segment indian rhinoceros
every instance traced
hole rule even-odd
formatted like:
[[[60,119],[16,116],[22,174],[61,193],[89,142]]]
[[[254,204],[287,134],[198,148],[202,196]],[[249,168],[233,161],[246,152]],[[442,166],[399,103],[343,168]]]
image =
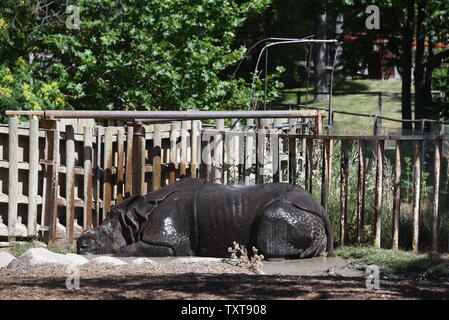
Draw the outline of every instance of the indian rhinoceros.
[[[299,187],[283,183],[275,183],[252,186],[214,184],[200,179],[183,179],[173,184],[149,193],[144,196],[139,195],[133,196],[112,208],[101,226],[85,232],[77,241],[78,253],[110,253],[122,256],[199,256],[222,257],[229,256],[228,248],[235,242],[250,248],[254,246],[267,258],[305,258],[319,256],[327,246],[328,256],[333,256],[333,243],[328,215],[309,193]]]

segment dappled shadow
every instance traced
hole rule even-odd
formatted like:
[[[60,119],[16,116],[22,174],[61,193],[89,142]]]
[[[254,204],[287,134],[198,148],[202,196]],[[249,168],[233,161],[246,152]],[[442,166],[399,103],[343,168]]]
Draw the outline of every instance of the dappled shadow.
[[[111,276],[100,278],[85,278],[81,276],[81,290],[66,290],[65,285],[65,278],[14,278],[0,279],[0,295],[2,299],[50,299],[54,298],[61,299],[263,299],[396,299],[412,298],[427,299],[448,299],[449,282],[400,280],[381,280],[381,290],[366,290],[364,277],[323,277],[313,276],[309,277],[287,276],[260,276],[239,274],[231,275],[212,275],[184,274],[182,275],[163,275]]]

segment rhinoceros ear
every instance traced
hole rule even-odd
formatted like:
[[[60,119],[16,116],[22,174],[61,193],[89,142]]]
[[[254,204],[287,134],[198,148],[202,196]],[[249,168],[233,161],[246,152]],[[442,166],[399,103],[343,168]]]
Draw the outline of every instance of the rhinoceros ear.
[[[135,214],[135,207],[143,201],[143,196],[139,195],[128,199],[112,209],[118,213],[120,223],[122,227],[122,234],[127,244],[131,244],[137,242],[137,238],[140,225],[138,219]]]

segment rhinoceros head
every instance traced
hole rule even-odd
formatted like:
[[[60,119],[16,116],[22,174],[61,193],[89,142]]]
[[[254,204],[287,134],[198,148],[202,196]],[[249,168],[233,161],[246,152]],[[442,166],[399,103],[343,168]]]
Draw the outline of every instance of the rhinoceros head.
[[[116,253],[127,244],[123,235],[122,226],[120,219],[121,211],[113,208],[101,226],[87,231],[80,236],[77,241],[77,252],[80,254],[103,254]]]

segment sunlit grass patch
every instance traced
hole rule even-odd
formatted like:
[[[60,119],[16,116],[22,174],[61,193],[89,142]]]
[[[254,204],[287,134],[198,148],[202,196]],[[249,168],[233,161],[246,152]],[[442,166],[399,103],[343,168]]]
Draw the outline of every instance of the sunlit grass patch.
[[[399,250],[376,249],[372,247],[362,246],[356,246],[352,247],[346,246],[335,249],[335,253],[339,256],[345,259],[355,259],[360,260],[369,265],[377,265],[387,267],[397,271],[424,272],[429,271],[438,276],[449,276],[449,262],[439,259],[432,259],[424,255],[414,254],[415,253]]]

